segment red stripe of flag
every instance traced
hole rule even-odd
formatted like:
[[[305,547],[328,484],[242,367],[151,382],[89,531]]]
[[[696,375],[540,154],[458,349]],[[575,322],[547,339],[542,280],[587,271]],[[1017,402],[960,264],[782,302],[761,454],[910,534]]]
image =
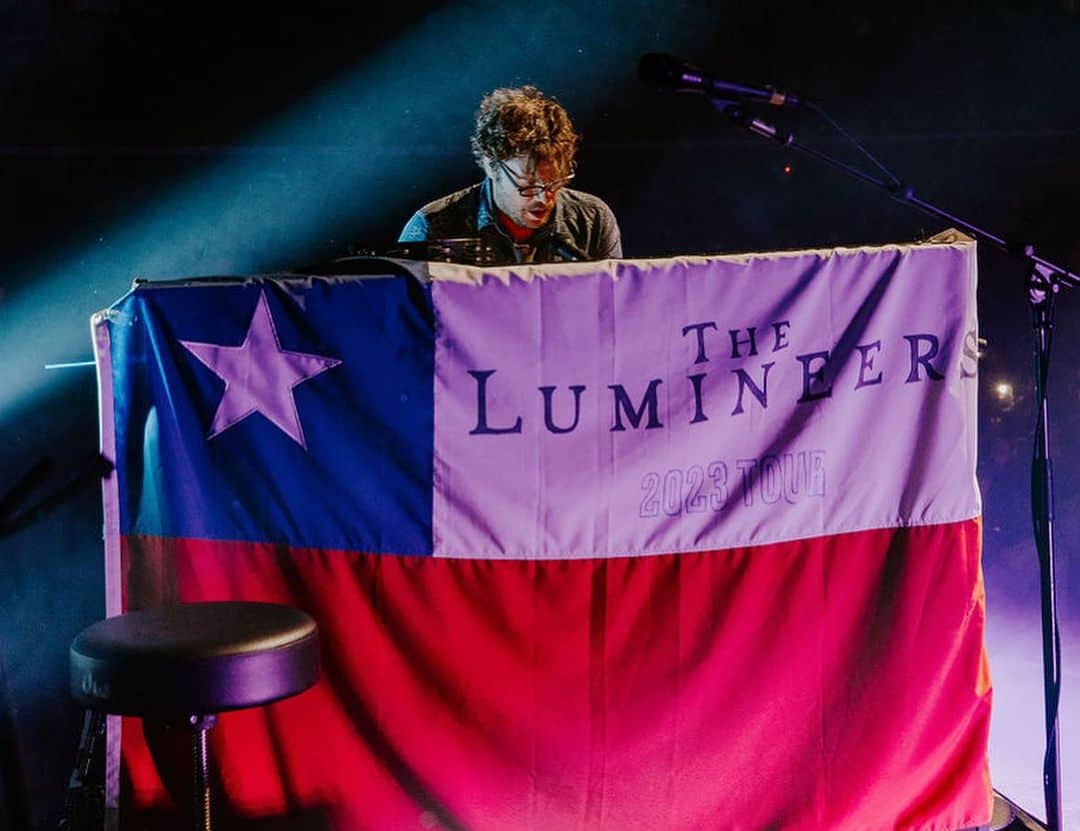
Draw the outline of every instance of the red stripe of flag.
[[[146,537],[123,539],[127,608],[171,600],[251,599],[283,602],[307,609],[321,623],[325,675],[315,689],[287,702],[223,716],[212,745],[230,802],[218,810],[245,817],[313,813],[339,829],[457,828],[480,829],[784,829],[802,830],[961,828],[989,821],[990,795],[986,753],[991,694],[982,640],[984,608],[978,519],[927,527],[873,530],[749,548],[629,558],[513,561],[428,558]],[[176,769],[177,784],[154,773],[141,730],[124,730],[131,810],[145,816],[168,804],[166,783],[183,790],[190,770],[185,756]]]

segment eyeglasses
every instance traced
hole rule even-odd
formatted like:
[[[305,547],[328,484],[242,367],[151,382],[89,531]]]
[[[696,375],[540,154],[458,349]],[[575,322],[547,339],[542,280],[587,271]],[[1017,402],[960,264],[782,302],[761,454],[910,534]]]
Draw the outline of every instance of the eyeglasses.
[[[522,197],[533,198],[545,192],[554,195],[575,177],[575,167],[572,163],[569,175],[563,178],[550,183],[521,186],[517,185],[518,175],[501,160],[496,159],[497,163],[510,180],[515,188]]]

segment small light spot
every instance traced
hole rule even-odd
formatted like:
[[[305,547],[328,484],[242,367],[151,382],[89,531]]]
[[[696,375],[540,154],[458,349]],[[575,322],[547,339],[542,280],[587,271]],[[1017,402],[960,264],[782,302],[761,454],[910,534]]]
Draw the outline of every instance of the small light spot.
[[[1002,412],[1010,412],[1016,405],[1018,399],[1013,385],[1007,381],[999,381],[993,385],[992,391]]]

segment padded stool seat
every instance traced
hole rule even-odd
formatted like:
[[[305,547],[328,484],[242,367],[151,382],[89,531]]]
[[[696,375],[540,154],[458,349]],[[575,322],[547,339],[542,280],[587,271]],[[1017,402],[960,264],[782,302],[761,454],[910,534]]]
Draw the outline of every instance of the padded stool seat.
[[[92,711],[186,722],[192,730],[195,771],[195,828],[210,829],[210,796],[206,732],[214,725],[217,713],[266,704],[300,693],[315,684],[319,676],[318,628],[310,615],[290,607],[267,603],[229,601],[171,605],[127,613],[92,624],[77,636],[69,649],[70,685],[73,697]]]
[[[99,621],[83,630],[71,645],[71,693],[86,707],[120,715],[145,716],[167,720],[256,706],[303,692],[319,679],[319,641],[315,621],[303,611],[275,604],[228,601],[216,603],[185,603],[133,612]]]

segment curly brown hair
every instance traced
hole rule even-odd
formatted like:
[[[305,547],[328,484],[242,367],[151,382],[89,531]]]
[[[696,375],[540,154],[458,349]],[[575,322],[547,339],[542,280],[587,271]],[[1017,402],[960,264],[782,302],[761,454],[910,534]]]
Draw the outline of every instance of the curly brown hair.
[[[486,157],[502,161],[521,155],[531,155],[540,163],[549,162],[560,175],[566,175],[571,169],[580,137],[574,130],[568,112],[553,99],[546,96],[533,85],[514,88],[498,88],[484,96],[477,111],[475,128],[471,141],[472,152],[478,164]]]

